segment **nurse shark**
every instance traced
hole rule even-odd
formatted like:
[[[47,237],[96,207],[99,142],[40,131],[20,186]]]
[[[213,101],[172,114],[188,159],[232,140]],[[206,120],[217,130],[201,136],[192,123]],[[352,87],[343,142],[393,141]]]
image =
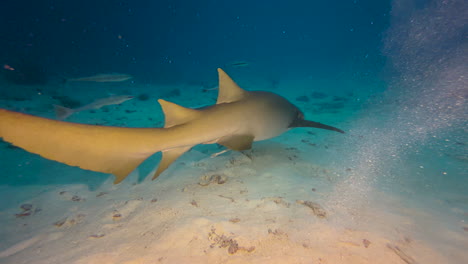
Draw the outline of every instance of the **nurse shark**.
[[[231,150],[241,151],[250,149],[253,142],[273,138],[295,127],[312,127],[344,133],[343,131],[335,127],[304,119],[304,115],[297,107],[281,96],[268,91],[247,91],[239,87],[222,69],[218,69],[219,81],[219,92],[216,104],[199,109],[188,108],[160,99],[159,101],[165,116],[165,125],[161,128],[133,128],[91,125],[60,121],[7,110],[0,108],[0,138],[7,142],[48,159],[89,170],[116,175],[114,183],[119,183],[123,180],[145,160],[157,152],[162,152],[162,158],[153,179],[157,178],[166,169],[179,157],[196,145],[217,143]]]

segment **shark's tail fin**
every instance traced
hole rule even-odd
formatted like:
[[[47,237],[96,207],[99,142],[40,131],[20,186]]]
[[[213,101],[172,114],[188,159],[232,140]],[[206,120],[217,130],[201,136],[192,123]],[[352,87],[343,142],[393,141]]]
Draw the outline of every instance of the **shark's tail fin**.
[[[57,105],[54,105],[55,115],[56,113],[56,118],[59,120],[63,120],[65,119],[74,113],[74,110],[69,108]]]
[[[5,141],[46,158],[85,169],[106,173],[110,173],[116,176],[115,183],[119,183],[141,163],[154,153],[160,151],[171,141],[164,129],[156,128],[133,128],[100,126],[72,123],[43,118],[11,111],[0,109],[0,137]]]

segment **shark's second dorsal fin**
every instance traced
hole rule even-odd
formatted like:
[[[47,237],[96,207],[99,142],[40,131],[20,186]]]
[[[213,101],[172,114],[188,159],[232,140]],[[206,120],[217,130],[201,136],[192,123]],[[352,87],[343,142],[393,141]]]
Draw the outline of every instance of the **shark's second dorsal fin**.
[[[217,104],[224,103],[228,103],[237,101],[245,97],[248,93],[247,91],[239,87],[222,69],[218,68],[219,84],[219,92],[217,100]]]
[[[165,116],[165,123],[164,128],[168,128],[177,125],[186,123],[197,118],[201,115],[201,112],[195,109],[192,109],[181,106],[174,103],[169,102],[162,99],[157,100],[161,106]]]

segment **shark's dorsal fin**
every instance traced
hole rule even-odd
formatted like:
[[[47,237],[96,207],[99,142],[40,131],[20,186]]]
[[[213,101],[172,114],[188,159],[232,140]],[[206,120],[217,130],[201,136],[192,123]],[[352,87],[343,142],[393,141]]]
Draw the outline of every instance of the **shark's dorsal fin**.
[[[237,101],[245,97],[248,93],[247,91],[239,87],[222,69],[218,68],[219,84],[219,92],[217,100],[217,104],[224,103],[228,103]]]
[[[174,103],[169,102],[162,99],[157,100],[161,106],[165,116],[165,123],[164,128],[168,128],[176,125],[183,124],[190,121],[200,117],[201,112],[195,109],[186,108],[181,106]]]

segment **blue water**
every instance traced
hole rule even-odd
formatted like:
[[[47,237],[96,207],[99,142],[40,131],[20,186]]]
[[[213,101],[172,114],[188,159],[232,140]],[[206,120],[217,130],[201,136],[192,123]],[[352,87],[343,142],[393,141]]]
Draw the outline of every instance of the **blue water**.
[[[335,183],[327,204],[335,210],[344,207],[351,212],[375,200],[375,189],[391,193],[415,207],[430,208],[447,217],[446,225],[462,236],[468,236],[468,165],[467,110],[468,85],[467,22],[468,4],[464,0],[322,1],[293,0],[289,1],[217,1],[213,0],[189,1],[178,0],[102,1],[25,1],[3,0],[0,7],[0,107],[46,117],[54,118],[52,103],[76,107],[113,94],[132,94],[140,97],[124,104],[76,114],[67,121],[95,124],[141,127],[162,126],[163,116],[154,99],[163,98],[190,107],[201,107],[215,102],[217,81],[216,68],[221,67],[246,90],[268,90],[283,95],[303,110],[307,118],[342,128],[348,133],[340,135],[314,131],[306,135],[305,130],[293,131],[285,139],[298,143],[312,141],[319,149],[304,155],[305,160],[343,172],[347,177]],[[27,169],[21,161],[25,153],[2,142],[0,146],[2,157],[0,184],[4,186],[24,186],[56,184],[86,184],[92,191],[102,185],[109,176],[88,172],[48,178]],[[63,84],[64,79],[93,75],[100,73],[122,73],[134,75],[133,79],[124,83],[96,84]],[[27,164],[53,175],[67,167],[35,156]],[[210,155],[217,148],[198,149]],[[5,202],[0,208],[14,206]],[[138,183],[146,179],[140,176]]]
[[[234,2],[202,1],[193,2],[187,1],[102,1],[98,3],[84,0],[78,3],[55,1],[30,2],[25,9],[25,2],[3,1],[2,6],[1,49],[0,54],[4,63],[11,64],[24,63],[37,65],[48,74],[90,75],[105,70],[112,72],[124,72],[136,75],[140,81],[152,82],[202,81],[215,80],[212,70],[238,60],[250,61],[250,74],[263,75],[311,74],[336,76],[336,72],[356,71],[369,74],[378,72],[386,58],[381,55],[382,33],[388,28],[390,17],[390,1],[342,1],[331,4],[305,1],[274,1],[267,4],[260,1],[238,1]]]

